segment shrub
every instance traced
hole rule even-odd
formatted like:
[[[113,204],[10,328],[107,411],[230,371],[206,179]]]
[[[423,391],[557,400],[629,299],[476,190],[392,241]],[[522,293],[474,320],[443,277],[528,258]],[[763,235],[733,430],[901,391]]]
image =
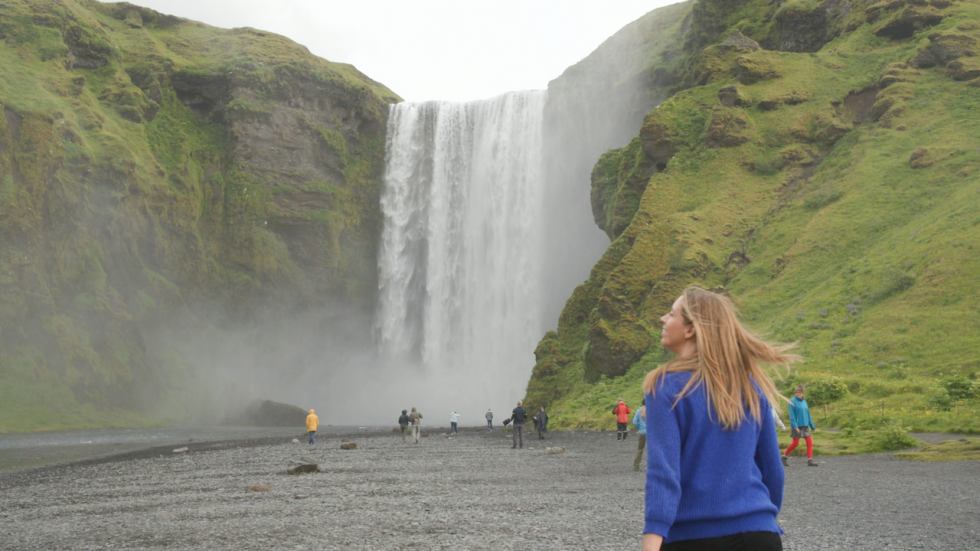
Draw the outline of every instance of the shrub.
[[[930,396],[928,401],[929,405],[943,411],[949,411],[952,406],[953,400],[948,391],[944,388],[940,388],[935,393]]]
[[[873,439],[876,448],[887,451],[912,448],[918,446],[918,441],[913,437],[909,435],[910,428],[901,425],[900,421],[893,421],[876,430]]]
[[[784,167],[784,162],[781,156],[777,153],[773,153],[771,154],[766,154],[758,158],[753,164],[753,171],[758,174],[763,175],[770,175],[778,173]]]
[[[808,401],[816,405],[820,405],[830,403],[838,400],[846,396],[849,392],[847,384],[838,377],[830,377],[830,378],[812,383],[806,388],[806,397]]]
[[[916,276],[908,272],[892,268],[884,271],[880,276],[879,281],[881,282],[878,288],[873,291],[868,299],[873,303],[880,302],[911,287],[916,282]]]
[[[815,193],[805,198],[802,206],[807,210],[818,210],[839,200],[843,197],[843,192],[836,190],[836,191]]]
[[[949,397],[953,400],[958,400],[974,398],[976,395],[974,387],[975,383],[964,377],[951,377],[942,381],[942,386],[948,393]]]

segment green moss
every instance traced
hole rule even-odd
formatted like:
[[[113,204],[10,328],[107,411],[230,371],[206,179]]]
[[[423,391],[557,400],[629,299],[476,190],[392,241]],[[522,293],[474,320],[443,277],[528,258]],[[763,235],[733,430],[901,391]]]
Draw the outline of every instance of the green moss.
[[[148,345],[147,329],[164,326],[208,328],[211,323],[242,323],[265,303],[343,302],[345,291],[357,295],[348,303],[369,304],[376,289],[372,277],[383,142],[380,136],[387,104],[399,98],[349,65],[326,62],[285,38],[252,29],[221,30],[130,5],[81,0],[69,2],[13,2],[0,9],[0,104],[0,341],[0,431],[154,423],[154,419],[191,420],[182,412],[215,413],[193,404],[203,397],[189,361]],[[359,135],[342,132],[338,124],[324,131],[325,147],[341,159],[342,178],[328,184],[262,170],[233,148],[235,121],[250,116],[262,123],[299,90],[346,112],[355,112],[366,122]],[[275,228],[280,221],[312,228],[313,241],[325,243],[322,264],[306,265]],[[289,221],[274,200],[285,190],[322,194],[326,208],[295,212]],[[25,404],[49,404],[53,399],[60,405],[46,409]]]
[[[849,390],[816,414],[820,426],[877,428],[890,420],[918,429],[978,431],[976,398],[961,398],[937,410],[930,397],[940,395],[940,381],[977,370],[970,336],[980,327],[974,281],[980,270],[975,244],[980,238],[979,199],[973,188],[980,148],[974,126],[980,123],[976,91],[940,66],[920,70],[903,64],[931,46],[927,34],[952,27],[974,36],[980,29],[980,13],[975,6],[952,4],[941,24],[905,42],[875,36],[870,25],[854,26],[814,53],[705,51],[713,78],[673,96],[646,117],[639,136],[647,157],[666,166],[649,180],[630,223],[594,268],[590,279],[572,295],[560,319],[556,338],[544,346],[527,393],[528,401],[549,406],[556,426],[612,427],[606,404],[621,394],[637,402],[642,376],[668,358],[655,345],[616,377],[597,373],[588,357],[596,348],[594,328],[614,329],[626,304],[637,321],[656,335],[657,321],[686,284],[726,288],[740,306],[747,325],[780,341],[797,342],[806,362],[795,367],[791,380],[805,383],[839,378]],[[737,111],[751,131],[735,146],[710,145],[712,110],[718,111],[718,91],[740,77],[739,69],[746,71],[738,93],[757,102]],[[734,24],[762,43],[770,29],[761,17],[773,8],[760,1],[725,7],[706,1],[695,15],[718,23],[715,31],[691,30],[720,40]],[[615,195],[612,174],[623,153],[615,150],[599,159],[595,192],[604,218]],[[862,118],[854,98],[861,90],[873,90],[882,85],[868,118]],[[865,444],[841,443],[848,451],[877,449],[870,434]],[[923,148],[919,163],[910,164],[911,154]]]
[[[895,456],[903,459],[921,461],[949,461],[976,460],[980,459],[980,438],[965,438],[956,440],[946,440],[937,444],[925,446],[915,451],[896,453]]]

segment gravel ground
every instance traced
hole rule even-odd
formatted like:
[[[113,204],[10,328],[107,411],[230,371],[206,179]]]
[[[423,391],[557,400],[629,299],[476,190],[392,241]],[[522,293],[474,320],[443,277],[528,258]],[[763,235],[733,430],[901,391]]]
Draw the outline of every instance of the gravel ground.
[[[532,437],[522,450],[511,450],[509,436],[466,429],[451,439],[435,433],[416,446],[388,433],[357,434],[358,451],[339,450],[341,434],[321,439],[315,449],[274,438],[222,443],[193,443],[186,454],[175,454],[167,447],[59,465],[0,473],[0,550],[178,549],[281,550],[493,549],[619,550],[641,548],[644,474],[632,471],[635,436],[621,444],[611,432],[560,432],[543,442]],[[929,549],[976,550],[980,541],[980,461],[933,463],[898,461],[887,454],[823,459],[819,468],[809,468],[799,458],[789,467],[785,501],[780,520],[785,529],[784,546],[789,551],[846,549],[889,550]],[[306,459],[319,464],[322,473],[288,476],[284,469]],[[269,485],[270,492],[245,492],[248,485]],[[566,453],[546,454],[545,446],[566,448]]]

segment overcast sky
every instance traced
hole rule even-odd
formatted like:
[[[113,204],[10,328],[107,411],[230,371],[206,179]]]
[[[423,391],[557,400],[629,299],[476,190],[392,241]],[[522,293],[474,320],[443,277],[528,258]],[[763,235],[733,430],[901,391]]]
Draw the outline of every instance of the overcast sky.
[[[511,90],[542,89],[567,67],[582,59],[612,34],[649,11],[678,0],[521,0],[280,0],[130,0],[134,4],[224,28],[248,26],[281,34],[307,47],[314,54],[332,61],[349,63],[409,101],[440,100],[463,101],[488,98]]]

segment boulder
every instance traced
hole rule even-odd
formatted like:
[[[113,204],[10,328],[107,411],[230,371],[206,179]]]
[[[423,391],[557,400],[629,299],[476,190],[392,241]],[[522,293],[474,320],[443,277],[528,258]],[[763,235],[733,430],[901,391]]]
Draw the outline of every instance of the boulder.
[[[713,110],[706,136],[708,145],[713,148],[734,147],[738,146],[749,141],[754,134],[754,126],[751,120],[743,110],[720,107]]]
[[[949,76],[955,80],[962,81],[971,80],[980,77],[980,60],[973,58],[963,58],[949,62],[947,66]]]
[[[759,43],[743,35],[738,29],[732,31],[728,38],[721,44],[726,45],[733,45],[753,51],[761,49]]]
[[[735,85],[730,85],[719,89],[718,94],[719,101],[722,106],[730,108],[735,107],[747,107],[752,103],[744,94],[741,88]]]
[[[895,16],[881,24],[874,31],[876,36],[894,39],[906,39],[911,37],[917,32],[927,27],[933,26],[942,21],[945,17],[936,7],[929,5],[910,5],[899,15]]]
[[[735,66],[733,70],[735,80],[741,84],[748,85],[763,81],[774,79],[779,77],[780,75],[776,67],[770,60],[760,57],[741,56],[735,60]]]
[[[962,57],[971,57],[976,55],[978,50],[977,40],[970,36],[956,33],[934,33],[929,35],[930,44],[916,55],[911,62],[911,65],[921,68],[927,68],[937,66],[945,66],[949,63]]]
[[[758,104],[758,109],[765,111],[777,109],[780,105],[796,105],[808,101],[812,95],[810,91],[806,89],[794,89],[787,91],[770,91]]]
[[[929,150],[925,148],[919,147],[912,152],[910,156],[910,167],[914,169],[924,168],[933,164],[929,154]]]
[[[305,473],[314,473],[319,472],[318,464],[312,463],[308,463],[295,466],[291,468],[287,469],[287,474],[292,475],[300,474]]]

